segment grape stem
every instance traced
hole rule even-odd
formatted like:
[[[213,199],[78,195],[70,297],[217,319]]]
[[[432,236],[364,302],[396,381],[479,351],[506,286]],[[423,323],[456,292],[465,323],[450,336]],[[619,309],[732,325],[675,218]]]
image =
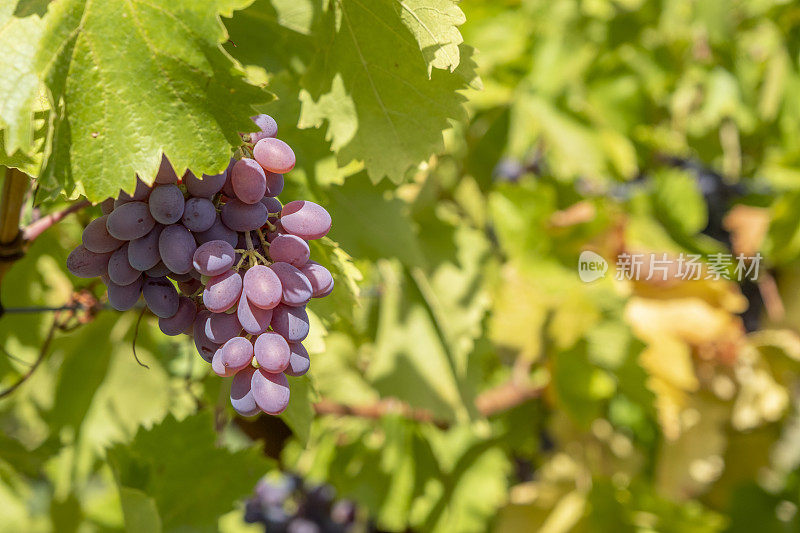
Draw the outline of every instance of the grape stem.
[[[262,246],[266,251],[270,246],[270,243],[266,241],[266,240],[260,228],[256,230],[256,231]]]

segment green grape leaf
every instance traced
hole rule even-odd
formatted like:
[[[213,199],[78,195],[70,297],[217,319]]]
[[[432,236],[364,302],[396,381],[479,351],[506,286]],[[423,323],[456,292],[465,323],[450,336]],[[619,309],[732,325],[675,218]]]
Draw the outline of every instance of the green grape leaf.
[[[459,45],[464,41],[458,29],[467,19],[455,0],[396,0],[400,8],[400,14],[403,22],[413,34],[428,64],[428,71],[429,77],[433,68],[444,69],[454,71],[460,60]]]
[[[312,383],[308,376],[304,376],[296,378],[289,378],[291,400],[285,411],[280,416],[292,430],[295,436],[302,443],[307,442],[309,437],[311,425],[314,417],[314,412],[312,404],[316,396]]]
[[[180,421],[170,417],[148,430],[141,429],[128,446],[118,445],[107,451],[120,491],[129,496],[129,506],[135,514],[125,513],[126,527],[143,523],[156,523],[150,503],[134,496],[138,492],[154,500],[164,531],[187,530],[213,531],[220,515],[230,510],[238,499],[250,493],[257,480],[268,470],[269,462],[261,457],[259,451],[255,448],[232,452],[215,446],[216,437],[212,417],[208,412],[188,417]]]
[[[467,81],[475,78],[469,48],[463,48],[461,62],[454,73],[436,71],[428,78],[428,65],[421,55],[417,41],[400,16],[397,3],[384,0],[366,3],[359,0],[340,0],[322,21],[323,29],[318,32],[319,48],[322,52],[306,74],[304,85],[309,91],[301,94],[303,106],[299,127],[319,127],[327,121],[327,134],[342,166],[355,159],[364,161],[369,176],[375,183],[386,177],[397,183],[402,181],[407,170],[443,148],[442,132],[452,121],[464,118],[463,97],[456,91],[466,88]]]
[[[212,3],[187,0],[130,1],[112,0],[101,3],[72,0],[52,4],[47,15],[42,47],[37,62],[58,107],[52,142],[52,154],[43,173],[62,184],[69,194],[74,188],[95,202],[117,194],[119,189],[133,190],[136,174],[151,184],[164,152],[180,174],[188,167],[197,173],[219,173],[227,166],[232,147],[240,143],[237,132],[253,129],[248,117],[254,104],[269,100],[268,92],[247,82],[239,65],[219,46],[228,36],[218,17],[250,3],[246,0],[219,0]]]
[[[160,517],[154,500],[143,492],[139,490],[126,487],[120,487],[119,490],[121,504],[125,522],[125,529],[127,533],[160,533],[162,530]]]
[[[33,59],[38,48],[43,28],[42,20],[35,15],[22,18],[14,16],[15,2],[4,2],[0,9],[0,48],[3,52],[0,56],[0,112],[0,128],[5,128],[4,137],[4,147],[0,147],[0,160],[7,154],[12,155],[19,151],[28,155],[33,152],[34,129],[33,114],[37,106],[40,82]]]

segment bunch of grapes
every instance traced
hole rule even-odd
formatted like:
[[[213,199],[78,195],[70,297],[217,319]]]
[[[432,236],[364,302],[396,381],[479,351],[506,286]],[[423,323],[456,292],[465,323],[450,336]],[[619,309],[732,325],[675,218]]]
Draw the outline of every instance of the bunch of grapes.
[[[313,298],[325,297],[333,290],[333,278],[326,268],[310,259],[308,240],[322,238],[331,228],[331,217],[323,207],[309,201],[293,201],[283,206],[277,198],[284,186],[283,174],[295,167],[295,154],[286,143],[276,138],[278,124],[266,114],[252,118],[261,131],[243,135],[244,144],[223,174],[198,177],[188,170],[180,180],[165,156],[151,188],[139,180],[132,196],[123,192],[101,203],[103,216],[92,221],[83,231],[82,242],[68,257],[67,266],[74,275],[85,278],[100,277],[107,287],[108,299],[112,308],[123,311],[135,306],[140,296],[157,319],[162,332],[169,336],[192,335],[198,352],[218,376],[233,377],[230,398],[235,411],[248,417],[261,411],[275,415],[286,409],[290,394],[287,376],[301,376],[309,370],[309,356],[302,343],[310,331],[305,306]]]
[[[306,485],[300,477],[293,475],[282,475],[278,478],[262,479],[256,486],[255,495],[245,503],[245,521],[249,523],[262,523],[266,532],[275,533],[344,533],[355,530],[374,531],[374,528],[356,523],[357,514],[354,502],[347,500],[335,500],[335,491],[330,485]]]

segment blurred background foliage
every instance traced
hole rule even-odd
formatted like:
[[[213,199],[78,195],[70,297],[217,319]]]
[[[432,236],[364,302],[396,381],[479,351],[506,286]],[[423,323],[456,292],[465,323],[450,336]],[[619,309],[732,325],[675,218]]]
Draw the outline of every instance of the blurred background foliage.
[[[336,275],[333,297],[313,304],[310,376],[293,380],[291,408],[280,418],[238,419],[227,404],[227,382],[209,374],[189,343],[162,336],[153,318],[130,313],[7,313],[0,321],[2,385],[14,384],[46,346],[47,359],[20,388],[0,402],[0,531],[260,531],[264,526],[244,523],[243,507],[259,478],[289,471],[311,484],[326,484],[357,507],[354,530],[462,532],[487,531],[787,532],[800,530],[800,336],[800,308],[794,299],[800,284],[800,6],[780,0],[463,0],[456,9],[450,1],[428,2],[438,10],[454,9],[453,42],[425,56],[433,82],[454,91],[451,106],[464,100],[466,113],[444,108],[409,84],[422,103],[393,144],[375,114],[364,78],[347,78],[353,62],[319,64],[321,49],[351,46],[327,21],[331,12],[313,0],[259,0],[223,21],[231,37],[225,48],[254,79],[262,75],[278,99],[260,108],[276,117],[299,162],[281,199],[312,198],[329,208],[335,222],[329,238],[312,250]],[[577,277],[578,255],[587,248],[614,262],[619,253],[763,254],[758,281],[618,281],[611,275],[587,285]],[[4,279],[2,297],[5,307],[60,306],[78,294],[101,296],[100,288],[69,276],[63,262],[95,211],[85,210],[43,234]],[[426,130],[414,144],[414,127],[423,121],[430,105],[430,127],[444,131],[444,144],[432,155]],[[395,46],[387,36],[397,18],[384,29],[363,24],[364,38]],[[397,90],[385,104],[399,113],[408,103]],[[345,19],[358,16],[359,2],[343,2]],[[130,347],[137,329],[136,352],[149,369],[137,366]],[[270,47],[254,38],[260,31],[271,35]]]

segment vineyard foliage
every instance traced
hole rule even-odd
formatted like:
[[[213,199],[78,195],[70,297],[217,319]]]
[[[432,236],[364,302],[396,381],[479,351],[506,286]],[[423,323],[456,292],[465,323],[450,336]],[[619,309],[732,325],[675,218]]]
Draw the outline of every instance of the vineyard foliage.
[[[154,178],[164,152],[179,172],[220,173],[256,111],[273,115],[298,158],[280,199],[309,199],[327,208],[334,222],[328,237],[312,243],[312,256],[332,271],[337,287],[328,299],[311,304],[310,373],[292,381],[292,402],[280,418],[240,419],[228,405],[228,381],[212,376],[190,342],[162,335],[153,316],[136,312],[24,312],[19,308],[56,307],[103,297],[101,287],[68,274],[64,260],[100,207],[85,208],[42,233],[2,279],[0,388],[12,387],[40,356],[44,360],[14,392],[0,399],[0,531],[259,531],[243,521],[243,503],[260,477],[282,469],[331,486],[383,531],[480,532],[485,531],[797,531],[800,485],[800,306],[800,6],[779,0],[103,0],[9,0],[0,5],[0,161],[34,178],[23,215],[24,224],[84,197],[95,203]],[[613,265],[621,252],[746,256],[762,255],[758,282],[616,280]],[[589,284],[578,279],[578,256],[589,248],[610,261],[609,275]]]

